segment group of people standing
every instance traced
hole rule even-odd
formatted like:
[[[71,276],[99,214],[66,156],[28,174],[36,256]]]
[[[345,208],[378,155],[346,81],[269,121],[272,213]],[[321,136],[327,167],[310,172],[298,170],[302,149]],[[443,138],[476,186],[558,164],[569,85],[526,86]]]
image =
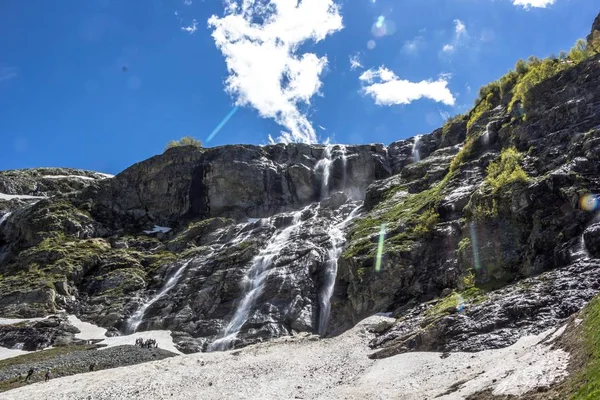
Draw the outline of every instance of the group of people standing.
[[[135,346],[143,348],[158,348],[158,344],[156,340],[154,339],[148,339],[144,340],[143,338],[137,338],[135,342]]]

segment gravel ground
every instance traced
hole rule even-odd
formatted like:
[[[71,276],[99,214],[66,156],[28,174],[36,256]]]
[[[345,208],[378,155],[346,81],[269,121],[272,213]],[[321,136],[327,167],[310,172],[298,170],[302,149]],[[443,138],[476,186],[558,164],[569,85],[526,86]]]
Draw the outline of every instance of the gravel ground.
[[[20,362],[21,357],[11,360],[13,364],[0,368],[0,383],[14,378],[20,375],[25,376],[30,368],[34,368],[35,372],[33,378],[33,382],[43,380],[46,369],[50,368],[53,379],[57,377],[82,373],[89,371],[90,364],[94,363],[96,370],[113,368],[153,361],[175,356],[175,354],[162,349],[144,349],[129,345],[127,346],[118,346],[100,350],[94,348],[87,350],[83,349],[65,354],[58,355],[46,360],[34,361],[25,359]]]
[[[370,352],[367,345],[370,338],[367,327],[386,318],[371,317],[339,337],[322,340],[311,337],[284,338],[234,351],[196,354],[174,357],[159,361],[77,375],[31,385],[3,393],[4,399],[166,399],[391,399],[419,400],[436,398],[444,399],[463,399],[468,395],[489,388],[497,394],[520,394],[541,386],[545,386],[564,377],[569,355],[561,350],[553,350],[548,338],[551,332],[538,336],[525,337],[511,347],[475,353],[453,353],[446,357],[439,353],[415,353],[403,354],[381,360],[371,360],[367,356]]]

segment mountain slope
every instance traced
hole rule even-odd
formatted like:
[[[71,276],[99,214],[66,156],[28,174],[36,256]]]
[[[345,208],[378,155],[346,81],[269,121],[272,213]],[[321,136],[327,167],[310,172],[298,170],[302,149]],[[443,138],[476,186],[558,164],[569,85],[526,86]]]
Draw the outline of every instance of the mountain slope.
[[[135,165],[109,180],[90,173],[63,172],[71,178],[49,178],[35,172],[35,179],[0,178],[7,202],[16,195],[28,202],[10,203],[11,213],[0,222],[0,314],[7,317],[37,317],[63,309],[108,328],[112,335],[151,329],[170,329],[182,352],[225,350],[303,331],[336,337],[374,313],[389,312],[396,320],[382,323],[369,345],[375,350],[370,356],[379,359],[410,351],[476,351],[510,346],[526,335],[536,335],[563,324],[600,290],[600,224],[598,220],[600,184],[600,56],[593,51],[594,27],[589,51],[564,58],[524,61],[500,80],[483,88],[472,112],[454,118],[434,132],[383,146],[304,145],[226,146],[208,149],[181,146]],[[59,179],[68,183],[52,186]]]

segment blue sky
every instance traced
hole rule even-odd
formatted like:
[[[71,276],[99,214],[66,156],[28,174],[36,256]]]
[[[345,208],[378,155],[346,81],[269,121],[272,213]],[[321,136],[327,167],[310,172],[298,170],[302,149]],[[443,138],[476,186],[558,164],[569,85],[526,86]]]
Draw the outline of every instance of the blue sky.
[[[265,144],[272,140],[330,141],[349,144],[378,142],[388,144],[396,140],[431,131],[443,124],[444,118],[468,110],[480,86],[503,75],[519,59],[533,54],[542,57],[570,48],[577,38],[585,37],[600,8],[596,0],[303,0],[297,9],[291,0],[250,1],[192,0],[142,0],[30,1],[8,0],[3,2],[0,21],[0,170],[42,166],[65,166],[117,173],[132,164],[162,152],[166,142],[187,135],[203,140],[206,146],[240,143]],[[206,139],[236,104],[240,107],[209,143]]]

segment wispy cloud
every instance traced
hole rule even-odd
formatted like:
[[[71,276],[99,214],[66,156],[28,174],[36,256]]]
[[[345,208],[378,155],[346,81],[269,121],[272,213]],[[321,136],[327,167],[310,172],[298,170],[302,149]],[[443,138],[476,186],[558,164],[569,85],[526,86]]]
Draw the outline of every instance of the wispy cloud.
[[[448,88],[448,75],[443,75],[435,81],[431,80],[415,82],[400,79],[395,73],[382,66],[377,69],[371,69],[364,72],[359,78],[362,82],[366,84],[363,88],[363,92],[373,98],[378,105],[386,105],[409,104],[414,101],[422,98],[426,98],[452,106],[455,104],[455,97]]]
[[[424,40],[423,36],[418,36],[410,40],[405,41],[403,45],[402,50],[406,53],[413,54],[417,52],[422,46],[424,44]]]
[[[465,41],[469,38],[469,34],[465,25],[461,20],[455,18],[454,22],[455,26],[453,38],[451,43],[445,44],[442,49],[442,51],[449,54],[454,52],[459,46],[463,45]]]
[[[188,6],[192,4],[192,0],[184,0],[184,5]]]
[[[17,77],[18,75],[18,71],[15,67],[7,66],[0,66],[0,83],[10,80]]]
[[[185,31],[191,34],[195,33],[197,31],[197,27],[198,25],[196,20],[194,19],[192,22],[192,24],[188,26],[182,27],[181,28],[182,31]]]
[[[549,5],[555,4],[555,0],[513,0],[513,4],[517,6],[521,6],[525,8],[525,9],[534,8],[545,8]]]
[[[307,41],[319,42],[343,28],[342,19],[338,6],[333,0],[305,0],[301,2],[286,0],[273,0],[268,3],[251,0],[228,0],[224,17],[212,16],[208,21],[208,26],[214,29],[212,35],[218,48],[225,57],[229,74],[225,82],[226,90],[235,100],[235,105],[250,106],[256,109],[262,117],[271,118],[288,130],[276,139],[283,142],[316,142],[316,133],[305,113],[300,110],[299,105],[309,105],[312,97],[319,92],[322,85],[320,77],[328,62],[327,56],[318,57],[315,53],[299,53],[298,48]]]
[[[360,69],[364,68],[360,61],[360,57],[358,53],[354,55],[349,57],[350,65],[350,69],[353,70]]]

